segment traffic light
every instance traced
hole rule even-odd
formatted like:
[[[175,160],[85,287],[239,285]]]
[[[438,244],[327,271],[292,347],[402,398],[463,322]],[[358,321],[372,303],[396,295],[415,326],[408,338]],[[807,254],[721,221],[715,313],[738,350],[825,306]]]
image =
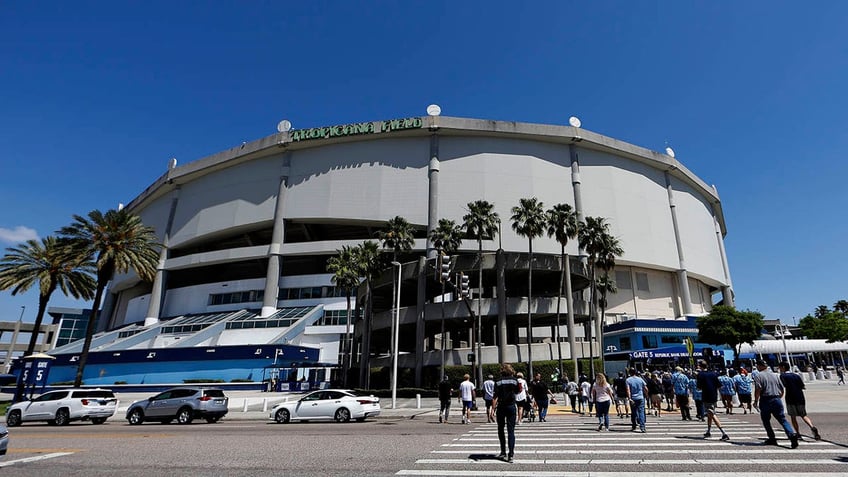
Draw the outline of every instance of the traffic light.
[[[464,297],[468,297],[470,293],[469,290],[469,277],[462,272],[460,275],[460,296]]]
[[[444,283],[445,282],[449,282],[450,280],[451,259],[450,256],[442,254],[444,255],[440,255],[439,264],[440,281]]]

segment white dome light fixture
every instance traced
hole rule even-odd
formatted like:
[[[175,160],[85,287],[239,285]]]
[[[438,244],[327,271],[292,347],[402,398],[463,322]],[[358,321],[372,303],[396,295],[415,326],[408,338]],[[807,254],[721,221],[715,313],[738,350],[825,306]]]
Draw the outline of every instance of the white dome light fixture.
[[[278,132],[282,133],[290,131],[292,128],[292,123],[288,120],[284,119],[278,123],[277,128]]]
[[[580,128],[582,124],[579,118],[575,116],[571,116],[569,119],[569,125],[576,128]]]
[[[675,158],[675,152],[671,147],[667,146],[665,149],[666,154],[671,157],[674,158]]]
[[[441,109],[439,105],[435,104],[431,104],[427,107],[426,111],[429,116],[439,116],[441,113]]]

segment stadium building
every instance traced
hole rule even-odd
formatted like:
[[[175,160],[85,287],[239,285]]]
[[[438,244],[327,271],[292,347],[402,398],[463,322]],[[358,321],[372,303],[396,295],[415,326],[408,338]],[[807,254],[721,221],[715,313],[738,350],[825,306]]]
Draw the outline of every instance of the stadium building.
[[[415,248],[374,280],[372,320],[362,319],[362,286],[354,332],[353,367],[388,366],[394,312],[391,299],[399,291],[399,364],[417,385],[442,364],[468,364],[472,351],[472,326],[480,309],[481,362],[525,361],[531,345],[533,360],[571,358],[572,346],[577,356],[588,356],[590,335],[598,355],[597,333],[589,333],[585,261],[575,239],[567,246],[574,292],[574,327],[565,326],[565,300],[558,304],[560,244],[545,235],[534,240],[532,300],[528,300],[528,241],[511,230],[511,209],[523,198],[536,197],[547,209],[560,202],[572,205],[580,217],[604,217],[624,250],[613,273],[618,291],[607,298],[606,321],[611,324],[632,319],[682,320],[708,312],[715,301],[733,305],[733,291],[723,241],[726,231],[719,194],[669,154],[659,153],[577,127],[431,116],[292,130],[285,120],[277,133],[180,166],[173,159],[166,172],[126,206],[155,229],[164,246],[154,283],[141,282],[134,274],[116,276],[111,283],[92,348],[93,357],[86,369],[86,384],[162,379],[177,368],[232,379],[254,379],[285,351],[286,366],[310,368],[309,380],[330,381],[331,375],[320,368],[341,362],[347,317],[344,293],[332,284],[325,262],[340,249],[371,239],[394,216],[404,216],[415,228]],[[471,298],[457,301],[450,289],[444,296],[435,271],[435,251],[426,236],[442,217],[461,223],[468,203],[479,200],[491,202],[502,221],[500,234],[483,241],[482,264],[477,259],[477,240],[466,239],[452,262],[453,270],[470,276]],[[80,340],[55,349],[54,373],[71,367],[82,345]],[[229,357],[217,366],[179,365],[181,351],[196,364],[217,353]],[[131,373],[114,361],[137,353]],[[556,343],[557,307],[562,310],[561,343]],[[533,316],[532,344],[526,332],[528,306]],[[167,354],[178,364],[150,364]],[[482,265],[483,282],[478,284],[477,269]],[[259,349],[253,362],[245,352]],[[401,279],[396,289],[393,281],[399,270]],[[244,347],[238,356],[226,353]],[[292,354],[308,356],[305,363]]]

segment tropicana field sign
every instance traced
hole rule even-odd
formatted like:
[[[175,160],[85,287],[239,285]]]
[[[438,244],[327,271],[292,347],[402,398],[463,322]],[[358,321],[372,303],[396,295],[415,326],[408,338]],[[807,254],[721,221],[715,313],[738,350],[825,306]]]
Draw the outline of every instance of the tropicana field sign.
[[[406,118],[404,119],[399,119],[371,122],[355,123],[351,124],[295,130],[291,131],[291,141],[295,142],[304,140],[319,139],[357,135],[381,133],[402,130],[420,128],[424,125],[421,118]]]

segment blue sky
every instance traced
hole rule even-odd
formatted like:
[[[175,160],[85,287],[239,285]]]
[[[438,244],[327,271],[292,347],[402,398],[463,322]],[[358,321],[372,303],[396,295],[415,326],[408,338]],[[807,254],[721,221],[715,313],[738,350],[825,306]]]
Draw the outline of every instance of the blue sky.
[[[848,48],[848,3],[619,1],[613,2],[281,2],[153,2],[3,2],[0,12],[0,247],[9,247],[26,238],[47,236],[71,221],[72,215],[127,203],[164,172],[171,156],[182,164],[274,132],[278,121],[287,117],[299,128],[422,115],[428,103],[440,103],[444,115],[561,124],[575,114],[587,129],[659,151],[671,144],[682,162],[706,182],[717,186],[728,222],[726,244],[738,305],[790,323],[821,305],[848,298],[846,196]],[[38,297],[33,293],[15,296],[0,291],[0,320],[16,320],[26,305],[25,322],[34,320]],[[56,293],[50,306],[83,306]]]

